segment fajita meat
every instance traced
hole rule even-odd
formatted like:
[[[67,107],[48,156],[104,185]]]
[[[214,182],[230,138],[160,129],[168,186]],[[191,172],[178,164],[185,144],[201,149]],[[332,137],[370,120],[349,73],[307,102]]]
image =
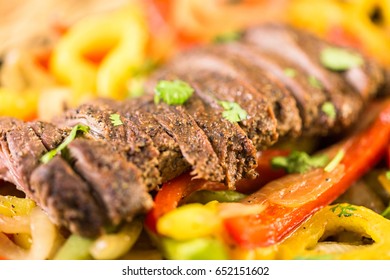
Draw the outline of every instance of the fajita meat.
[[[83,236],[94,237],[103,232],[105,227],[120,224],[146,212],[153,206],[150,191],[155,190],[163,183],[189,170],[197,178],[225,184],[227,188],[234,189],[236,182],[243,178],[250,178],[256,175],[256,153],[276,143],[280,137],[291,139],[301,135],[322,136],[341,132],[356,122],[365,103],[375,96],[383,81],[381,69],[366,57],[362,66],[338,72],[329,70],[321,64],[319,56],[322,49],[331,45],[305,32],[281,25],[266,25],[252,28],[244,32],[241,41],[195,48],[177,56],[155,73],[147,83],[145,95],[137,99],[118,101],[104,99],[94,100],[66,112],[51,123],[36,121],[27,123],[11,118],[0,118],[0,179],[13,183],[44,209],[55,223]],[[155,104],[153,98],[155,85],[162,79],[169,80],[179,79],[188,83],[194,90],[193,95],[182,105]],[[89,132],[76,138],[66,148],[47,163],[41,163],[41,156],[60,145],[68,135],[72,127],[79,124],[89,126]],[[222,102],[232,102],[245,111],[247,117],[234,122],[225,118]],[[332,117],[320,108],[325,102],[333,105],[337,114]],[[286,74],[286,69],[293,69],[294,75]],[[115,124],[113,117],[121,121]]]

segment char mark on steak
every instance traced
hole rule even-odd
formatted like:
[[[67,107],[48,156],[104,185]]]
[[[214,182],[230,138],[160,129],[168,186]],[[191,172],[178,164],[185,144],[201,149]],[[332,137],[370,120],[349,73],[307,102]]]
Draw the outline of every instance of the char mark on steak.
[[[211,59],[203,59],[197,56],[197,50],[194,54],[188,53],[180,55],[174,59],[164,68],[159,71],[151,80],[155,82],[160,79],[170,75],[174,75],[186,81],[190,80],[197,82],[199,86],[196,94],[202,99],[204,103],[208,104],[212,107],[220,107],[217,101],[222,101],[235,102],[248,113],[248,118],[239,123],[242,128],[253,143],[257,149],[263,149],[275,143],[278,138],[277,127],[277,123],[272,106],[269,101],[254,88],[245,84],[238,78],[234,70],[230,69],[220,61]],[[148,85],[149,91],[150,93],[150,85]]]
[[[227,120],[222,115],[223,110],[216,100],[208,95],[208,93],[201,92],[203,88],[202,84],[197,82],[188,77],[183,78],[194,88],[195,93],[184,105],[185,110],[193,117],[197,124],[206,134],[224,170],[225,179],[224,182],[229,188],[234,188],[235,182],[243,178],[252,178],[257,175],[254,170],[257,164],[256,159],[256,149],[253,144],[238,124]],[[160,76],[161,79],[174,80],[179,78],[178,76],[166,74],[164,77]],[[156,81],[148,83],[150,93],[155,86]],[[199,98],[203,93],[204,99]]]
[[[100,200],[104,208],[104,212],[107,213],[109,220],[112,225],[118,225],[124,221],[131,221],[138,213],[144,213],[152,207],[152,199],[141,177],[141,172],[134,164],[130,162],[120,153],[113,153],[112,149],[102,141],[93,141],[81,138],[75,140],[69,144],[68,148],[71,159],[73,160],[74,169],[89,185],[93,195]]]
[[[82,124],[90,127],[90,131],[89,136],[96,140],[103,140],[109,143],[114,150],[125,154],[129,161],[133,163],[142,170],[142,177],[149,188],[152,189],[161,184],[161,177],[158,168],[158,160],[159,152],[153,143],[152,139],[138,126],[129,119],[121,116],[122,125],[114,125],[111,116],[119,112],[103,102],[86,103],[75,109],[69,110],[61,117],[56,119],[56,123],[61,126],[70,127],[78,124]]]
[[[363,102],[371,97],[375,94],[383,78],[379,69],[370,60],[365,60],[364,67],[359,67],[351,69],[341,73],[329,70],[320,63],[320,52],[326,47],[331,45],[309,34],[283,25],[269,24],[245,30],[243,37],[243,42],[251,45],[266,53],[273,53],[295,64],[303,69],[310,78],[318,80],[320,84],[328,93],[332,102],[337,110],[336,126],[341,130],[351,125],[358,117],[363,107]]]
[[[40,207],[46,211],[53,222],[60,226],[64,227],[77,234],[88,237],[94,237],[102,233],[108,219],[105,210],[95,199],[91,194],[89,186],[69,165],[66,161],[59,156],[55,156],[49,163],[41,165],[32,172],[31,179],[31,185],[34,192],[33,198]]]
[[[327,92],[322,88],[310,83],[307,75],[301,67],[272,53],[265,53],[247,44],[236,42],[237,43],[227,44],[222,46],[224,51],[227,55],[233,55],[237,57],[254,68],[258,68],[267,73],[276,80],[285,85],[294,97],[300,112],[300,116],[302,120],[302,135],[326,135],[333,132],[338,129],[335,123],[335,118],[324,113],[321,109],[322,105],[326,102],[331,101]],[[259,70],[251,72],[254,80],[255,78]]]
[[[158,168],[161,177],[161,181],[165,182],[176,177],[181,174],[189,170],[191,166],[183,156],[178,144],[165,130],[154,117],[152,113],[147,112],[147,110],[141,108],[142,106],[147,104],[151,100],[149,98],[140,98],[136,100],[139,101],[134,103],[135,99],[121,101],[117,101],[106,99],[100,99],[93,101],[94,104],[98,104],[102,103],[107,105],[119,112],[121,116],[130,120],[140,129],[144,131],[152,140],[159,153],[157,158],[158,164]]]
[[[182,155],[192,167],[191,173],[195,178],[199,178],[217,182],[221,182],[224,181],[224,175],[223,168],[216,154],[213,149],[211,144],[204,131],[198,126],[196,122],[182,106],[170,106],[163,103],[156,106],[151,102],[142,108],[153,114],[154,118],[159,122],[164,129],[179,145]]]

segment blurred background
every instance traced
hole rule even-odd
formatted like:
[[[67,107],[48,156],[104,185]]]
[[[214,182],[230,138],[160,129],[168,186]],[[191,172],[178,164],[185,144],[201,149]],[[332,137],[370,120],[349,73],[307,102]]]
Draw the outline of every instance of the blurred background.
[[[143,81],[151,71],[177,52],[201,44],[210,43],[221,39],[232,40],[238,32],[246,27],[271,21],[287,23],[310,31],[334,43],[350,46],[361,50],[387,68],[390,64],[390,0],[319,0],[315,1],[303,0],[212,0],[208,1],[192,0],[113,0],[109,1],[97,0],[15,0],[0,2],[0,63],[0,115],[14,116],[26,120],[37,118],[48,120],[65,109],[95,97],[108,97],[118,99],[128,98],[142,94]]]

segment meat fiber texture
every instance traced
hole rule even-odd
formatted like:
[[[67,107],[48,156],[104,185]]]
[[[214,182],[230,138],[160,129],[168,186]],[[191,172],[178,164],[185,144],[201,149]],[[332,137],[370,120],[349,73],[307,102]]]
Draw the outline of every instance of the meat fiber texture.
[[[118,225],[148,211],[153,205],[151,190],[157,190],[164,183],[187,171],[197,178],[225,184],[227,188],[234,189],[235,183],[244,178],[253,178],[257,176],[255,169],[257,152],[273,145],[281,138],[296,138],[302,136],[326,136],[341,132],[355,123],[366,103],[375,96],[382,85],[383,71],[373,62],[365,57],[363,66],[343,71],[335,72],[325,68],[319,60],[320,50],[331,45],[305,32],[281,25],[265,25],[246,30],[239,41],[205,46],[193,49],[179,55],[155,72],[146,84],[145,95],[140,98],[122,101],[103,99],[94,100],[66,112],[51,123],[36,121],[26,123],[15,119],[4,117],[0,118],[0,179],[13,183],[44,210],[56,224],[82,236],[95,237],[102,233],[105,227]],[[163,79],[168,80],[180,79],[188,83],[194,90],[194,94],[182,105],[155,104],[153,99],[154,89],[158,81]],[[78,136],[64,151],[45,164],[40,161],[42,156],[62,143],[69,133],[71,128],[82,123],[90,128],[88,133]],[[237,122],[232,122],[224,118],[220,101],[236,102],[248,114],[247,118]],[[337,115],[331,116],[321,110],[323,103],[333,103]],[[121,124],[115,125],[111,119],[113,113],[120,116]],[[294,76],[287,75],[285,69],[294,69]],[[321,87],[310,82],[312,77],[319,81]]]

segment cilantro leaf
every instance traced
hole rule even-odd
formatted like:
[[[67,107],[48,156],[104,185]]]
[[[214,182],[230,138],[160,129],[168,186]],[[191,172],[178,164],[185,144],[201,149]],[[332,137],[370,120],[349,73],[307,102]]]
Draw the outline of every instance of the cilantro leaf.
[[[122,122],[119,114],[111,114],[110,116],[111,124],[112,122],[113,126],[116,126],[123,125],[123,122]]]
[[[237,31],[230,31],[216,36],[213,40],[214,43],[227,43],[237,41],[242,37],[242,33]]]
[[[331,70],[338,71],[342,71],[346,70],[363,65],[364,61],[362,57],[358,54],[345,49],[334,47],[327,47],[322,50],[320,56],[320,60],[323,66]]]
[[[88,133],[90,128],[89,127],[84,125],[79,124],[75,126],[74,126],[71,131],[70,133],[60,145],[56,148],[50,151],[49,151],[40,158],[40,161],[45,164],[55,157],[55,155],[60,154],[76,137],[78,133],[79,132],[84,133]]]
[[[179,80],[170,81],[166,80],[162,80],[158,82],[155,88],[154,102],[157,104],[162,100],[164,102],[169,105],[181,105],[185,103],[193,94],[194,90],[189,84],[183,81]]]
[[[233,123],[241,121],[247,118],[247,116],[248,116],[246,111],[240,107],[240,105],[235,102],[223,101],[219,101],[219,104],[223,107],[224,111],[222,112],[222,116],[229,121]]]
[[[325,113],[330,119],[335,119],[336,117],[336,110],[334,104],[330,102],[324,102],[321,107],[321,111]]]
[[[390,204],[381,214],[382,216],[388,219],[390,219]]]
[[[284,70],[284,74],[289,77],[294,78],[296,75],[296,70],[292,68],[285,68]]]
[[[334,170],[336,167],[341,161],[344,157],[345,155],[345,151],[342,149],[340,149],[332,160],[326,165],[324,169],[326,172],[330,172]]]
[[[337,210],[339,210],[339,213],[336,215],[339,217],[349,217],[353,215],[353,212],[357,210],[357,209],[350,204],[338,204],[334,206],[329,209],[334,213],[336,213]]]
[[[287,157],[279,156],[275,157],[271,159],[271,164],[273,168],[281,168],[285,169],[287,173],[304,173],[314,168],[321,167],[325,166],[329,160],[327,155],[317,155],[311,156],[304,152],[298,151],[293,151]]]
[[[308,77],[308,81],[311,86],[317,89],[321,89],[323,88],[322,84],[315,76],[311,75]]]

